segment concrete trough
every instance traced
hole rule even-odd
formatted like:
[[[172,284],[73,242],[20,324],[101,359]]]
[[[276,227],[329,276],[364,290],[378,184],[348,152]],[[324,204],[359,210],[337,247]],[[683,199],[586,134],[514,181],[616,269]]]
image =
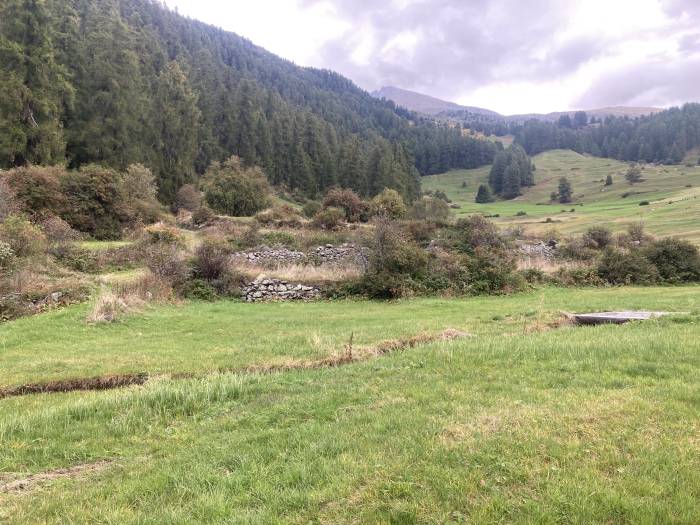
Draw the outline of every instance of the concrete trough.
[[[618,312],[603,312],[593,313],[573,314],[573,319],[576,324],[585,325],[618,324],[623,324],[635,321],[644,321],[661,318],[665,316],[683,314],[676,312],[632,311],[622,311]]]

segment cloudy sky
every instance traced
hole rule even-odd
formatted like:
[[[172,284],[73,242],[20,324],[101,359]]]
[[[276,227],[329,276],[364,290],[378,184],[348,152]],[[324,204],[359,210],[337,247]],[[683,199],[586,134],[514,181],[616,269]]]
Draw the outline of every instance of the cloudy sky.
[[[302,65],[330,68],[347,76],[369,91],[390,84],[473,106],[489,108],[505,114],[596,108],[610,105],[665,106],[700,100],[700,0],[165,0],[184,14],[235,32],[277,54]]]

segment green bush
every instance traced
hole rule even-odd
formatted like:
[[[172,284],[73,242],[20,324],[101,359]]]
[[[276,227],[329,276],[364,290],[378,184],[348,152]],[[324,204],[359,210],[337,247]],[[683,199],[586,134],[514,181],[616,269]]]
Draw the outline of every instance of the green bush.
[[[291,248],[297,247],[297,240],[296,236],[288,232],[282,231],[274,231],[264,234],[262,237],[262,243],[272,246],[279,245]]]
[[[259,212],[255,217],[256,221],[263,225],[279,227],[288,227],[292,228],[299,227],[302,223],[302,217],[299,211],[290,205],[284,204]]]
[[[385,189],[371,200],[370,205],[370,215],[376,217],[387,217],[393,219],[401,219],[406,213],[406,207],[402,197],[396,190],[390,189]]]
[[[449,206],[444,200],[429,196],[424,196],[413,203],[408,213],[409,217],[414,220],[431,221],[443,223],[447,221],[450,217],[450,210]]]
[[[339,208],[329,207],[323,209],[317,213],[313,220],[313,225],[319,228],[330,230],[338,228],[346,218],[346,212]]]
[[[507,244],[496,225],[480,215],[475,215],[465,219],[458,220],[454,227],[450,228],[449,233],[455,248],[462,253],[473,254],[478,249],[502,250],[506,248]]]
[[[641,253],[637,250],[633,250],[625,252],[611,248],[607,248],[597,268],[597,275],[609,283],[618,285],[631,284],[649,285],[656,283],[659,279],[659,273],[655,265],[651,262]]]
[[[700,255],[696,246],[686,241],[675,239],[664,239],[655,241],[643,249],[642,253],[657,269],[662,280],[673,283],[690,282],[700,281]]]
[[[208,206],[204,205],[196,209],[192,214],[192,222],[195,226],[200,227],[205,225],[216,217],[214,213]]]
[[[612,233],[608,228],[601,226],[595,226],[588,229],[583,236],[583,241],[586,247],[599,250],[604,249],[611,245],[613,241],[613,237]]]
[[[130,223],[133,216],[128,208],[121,177],[118,173],[113,170],[90,164],[79,171],[66,172],[61,179],[61,188],[66,199],[66,208],[61,216],[73,228],[81,232],[86,233],[99,240],[112,240],[121,238],[123,228]]]
[[[47,246],[47,241],[45,236],[41,229],[23,217],[16,215],[10,215],[0,226],[0,240],[7,244],[10,248],[15,256],[20,257],[30,257],[39,255],[45,253]]]
[[[322,208],[322,204],[317,201],[307,201],[303,207],[303,212],[304,216],[310,219],[314,218],[314,217]]]
[[[251,216],[268,206],[270,201],[271,188],[262,170],[258,167],[246,167],[240,158],[234,156],[223,163],[214,163],[207,171],[201,182],[207,204],[217,213],[238,217]]]

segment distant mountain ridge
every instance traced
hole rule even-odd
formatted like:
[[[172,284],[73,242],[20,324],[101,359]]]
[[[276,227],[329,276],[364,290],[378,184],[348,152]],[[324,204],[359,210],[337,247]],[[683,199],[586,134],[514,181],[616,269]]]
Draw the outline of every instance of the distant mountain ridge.
[[[548,121],[557,121],[561,115],[572,115],[577,111],[569,111],[555,112],[544,114],[536,113],[512,115],[507,116],[488,109],[462,105],[423,94],[391,86],[386,86],[372,93],[373,97],[387,99],[409,110],[433,116],[449,116],[456,113],[467,113],[511,121],[534,119]],[[664,110],[663,108],[649,107],[638,107],[615,106],[584,110],[589,117],[604,118],[608,116],[625,117],[636,117],[658,113]]]
[[[497,117],[502,117],[496,112],[483,108],[464,106],[419,93],[391,86],[386,86],[378,90],[371,93],[375,98],[391,100],[398,105],[406,108],[410,110],[429,115],[436,116],[442,113],[454,111],[466,111],[474,114]]]

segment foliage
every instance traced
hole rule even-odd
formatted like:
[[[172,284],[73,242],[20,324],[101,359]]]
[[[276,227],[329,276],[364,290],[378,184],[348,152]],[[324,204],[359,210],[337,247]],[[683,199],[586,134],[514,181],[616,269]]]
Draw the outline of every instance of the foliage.
[[[633,165],[628,168],[628,169],[625,175],[625,179],[631,184],[642,182],[643,178],[642,172],[639,166]]]
[[[204,205],[196,209],[192,214],[192,221],[194,225],[199,227],[207,224],[207,223],[215,218],[214,212],[208,206]]]
[[[9,184],[6,178],[0,175],[0,223],[8,216],[16,213],[20,211],[15,192]]]
[[[309,200],[304,204],[303,209],[303,213],[305,217],[311,219],[322,209],[322,205],[320,202],[313,200]]]
[[[9,245],[12,253],[18,257],[28,257],[37,256],[44,253],[47,247],[46,238],[41,229],[22,216],[17,215],[13,215],[6,218],[4,222],[0,225],[0,240]]]
[[[0,269],[7,269],[11,264],[14,259],[14,252],[9,242],[4,241],[0,241]]]
[[[500,232],[497,226],[480,215],[474,215],[468,218],[458,220],[454,226],[449,229],[449,236],[454,247],[460,252],[468,254],[475,254],[477,249],[492,250],[502,250],[506,248],[507,244]]]
[[[587,247],[600,250],[606,248],[612,244],[613,240],[612,232],[608,228],[601,226],[595,226],[588,229],[583,236],[583,242]]]
[[[655,241],[641,251],[644,255],[657,269],[662,280],[673,283],[694,282],[700,281],[700,254],[697,247],[690,243],[679,239],[668,238]]]
[[[251,216],[263,209],[269,204],[271,189],[261,168],[246,166],[239,157],[232,157],[223,163],[214,163],[207,171],[201,182],[207,204],[217,213],[238,217],[245,216]]]
[[[613,184],[613,178],[611,174],[607,175],[605,182],[605,186],[612,186]]]
[[[66,201],[61,186],[61,180],[67,171],[60,167],[27,166],[10,170],[6,175],[7,182],[14,193],[18,204],[25,212],[35,215],[61,215],[66,207]]]
[[[369,207],[353,190],[334,187],[328,190],[323,201],[323,208],[336,208],[344,210],[345,220],[350,223],[354,223],[367,220],[369,212]]]
[[[299,227],[302,223],[302,217],[299,211],[295,208],[287,204],[283,204],[260,212],[255,217],[256,221],[264,225],[280,227]]]
[[[571,184],[566,177],[562,177],[559,181],[557,197],[558,201],[563,204],[572,202],[573,193],[573,189]]]
[[[490,189],[488,185],[484,184],[480,184],[475,198],[475,202],[479,204],[484,204],[493,202],[494,200],[493,196]]]
[[[632,250],[625,252],[611,248],[607,248],[597,268],[598,275],[609,283],[619,285],[636,284],[647,285],[653,284],[659,280],[659,273],[655,265],[648,260],[644,255],[637,250]]]
[[[370,215],[376,217],[386,217],[392,219],[398,219],[403,217],[406,213],[407,209],[401,196],[396,190],[390,189],[385,189],[384,191],[374,197],[370,203]]]
[[[140,222],[148,224],[156,222],[161,214],[161,208],[157,198],[158,189],[155,177],[149,169],[140,164],[133,164],[128,166],[125,172],[120,175],[120,181],[122,188],[121,194],[125,202],[125,206],[130,217],[129,222]]]
[[[198,191],[193,184],[185,184],[178,190],[175,201],[175,206],[177,210],[184,209],[193,212],[201,207],[202,201],[202,197],[201,192]]]
[[[448,220],[450,216],[450,209],[448,205],[444,200],[430,196],[424,196],[414,202],[408,212],[408,216],[415,220],[425,221],[444,222]]]
[[[534,186],[534,170],[530,159],[522,147],[514,144],[507,149],[497,153],[489,175],[489,184],[495,194],[501,195],[504,199],[512,199],[520,195],[522,187]]]
[[[328,230],[333,230],[339,227],[343,222],[346,216],[345,211],[339,208],[332,207],[328,207],[319,211],[313,219],[313,225],[316,227]]]
[[[118,173],[110,169],[94,165],[84,166],[80,171],[67,172],[60,178],[61,188],[66,200],[66,207],[61,216],[73,228],[81,232],[89,234],[96,239],[103,240],[112,240],[121,238],[123,227],[130,223],[133,217],[128,206],[121,177]]]

